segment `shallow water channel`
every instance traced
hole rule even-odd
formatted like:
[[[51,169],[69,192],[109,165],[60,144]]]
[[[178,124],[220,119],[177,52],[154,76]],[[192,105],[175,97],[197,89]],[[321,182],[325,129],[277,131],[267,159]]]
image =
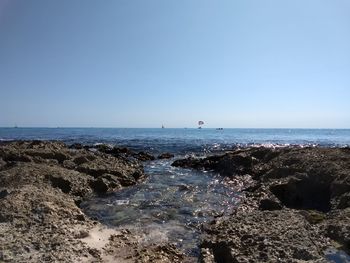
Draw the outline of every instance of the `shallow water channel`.
[[[166,242],[174,243],[187,254],[193,256],[198,256],[199,227],[201,223],[211,220],[217,215],[228,214],[232,211],[239,198],[239,194],[227,185],[222,177],[209,172],[194,171],[187,169],[172,167],[171,163],[175,160],[157,160],[143,164],[148,178],[141,184],[127,188],[106,197],[93,199],[82,204],[83,208],[88,215],[99,220],[108,225],[119,227],[137,229],[143,233],[147,242],[153,243]]]

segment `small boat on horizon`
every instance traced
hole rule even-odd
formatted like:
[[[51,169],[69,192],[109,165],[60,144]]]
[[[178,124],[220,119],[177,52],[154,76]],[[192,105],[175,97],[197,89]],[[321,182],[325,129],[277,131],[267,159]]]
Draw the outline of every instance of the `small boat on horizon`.
[[[163,124],[161,128],[164,129],[165,128]]]

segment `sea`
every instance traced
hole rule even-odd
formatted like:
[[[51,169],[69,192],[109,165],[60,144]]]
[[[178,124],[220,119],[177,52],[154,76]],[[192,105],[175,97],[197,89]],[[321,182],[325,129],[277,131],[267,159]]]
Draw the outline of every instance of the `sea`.
[[[187,128],[167,128],[163,129],[159,128],[0,128],[0,141],[13,140],[59,140],[69,143],[77,142],[86,144],[103,143],[125,146],[136,149],[148,150],[152,152],[161,152],[168,151],[176,153],[180,153],[224,150],[233,146],[266,145],[264,146],[283,145],[336,146],[341,147],[350,145],[350,129],[242,129],[221,129],[223,130],[205,128],[201,129]]]
[[[79,143],[88,145],[103,144],[108,144],[112,146],[127,147],[136,151],[146,151],[156,156],[165,152],[169,152],[175,155],[173,159],[148,161],[143,164],[147,179],[143,182],[104,197],[93,196],[82,203],[81,207],[87,215],[111,227],[127,229],[141,235],[140,242],[146,244],[168,242],[172,243],[189,256],[195,259],[199,256],[200,229],[203,223],[207,223],[219,216],[228,216],[239,202],[242,195],[240,186],[229,180],[211,172],[197,171],[170,166],[174,160],[191,156],[197,156],[201,157],[240,147],[256,146],[277,147],[289,146],[350,147],[350,129],[214,129],[204,128],[200,129],[188,128],[166,129],[156,128],[0,128],[0,141],[23,140],[59,140],[68,144]],[[335,251],[326,256],[330,262],[350,262],[350,257],[342,251]]]

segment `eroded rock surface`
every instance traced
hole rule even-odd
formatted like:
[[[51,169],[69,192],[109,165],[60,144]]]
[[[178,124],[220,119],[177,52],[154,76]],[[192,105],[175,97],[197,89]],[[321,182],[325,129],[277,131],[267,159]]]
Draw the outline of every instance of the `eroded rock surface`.
[[[114,147],[107,145],[103,144],[99,144],[101,145],[94,146],[98,151],[111,155],[115,157],[122,158],[130,160],[131,158],[134,159],[141,161],[150,161],[155,160],[155,157],[151,154],[147,152],[142,151],[140,152],[136,152],[127,148],[114,146]]]
[[[327,239],[325,238],[306,221],[302,215],[291,210],[287,210],[282,213],[278,211],[257,211],[253,213],[241,214],[213,225],[205,230],[209,237],[205,237],[201,245],[203,249],[209,249],[213,256],[215,262],[290,262],[303,261],[320,262],[324,259],[322,251],[327,248]]]
[[[0,262],[147,262],[142,260],[150,258],[155,262],[183,262],[184,256],[169,244],[147,245],[140,244],[135,233],[123,232],[106,228],[98,222],[87,217],[79,207],[82,200],[87,197],[94,194],[104,194],[141,182],[145,176],[142,165],[138,160],[130,160],[98,151],[89,151],[87,146],[75,145],[69,148],[64,144],[60,142],[26,141],[0,143]]]
[[[255,180],[245,187],[243,197],[234,214],[228,217],[218,219],[205,227],[202,243],[202,262],[325,262],[324,251],[329,246],[335,246],[349,252],[350,248],[349,232],[350,218],[349,214],[350,204],[350,151],[345,148],[303,148],[299,147],[269,148],[260,147],[241,149],[223,154],[200,159],[192,158],[174,161],[173,166],[213,171],[236,181],[248,175]]]

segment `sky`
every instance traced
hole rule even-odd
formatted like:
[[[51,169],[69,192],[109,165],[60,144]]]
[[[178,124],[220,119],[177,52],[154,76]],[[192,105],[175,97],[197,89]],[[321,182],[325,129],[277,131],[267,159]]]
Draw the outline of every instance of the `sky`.
[[[178,0],[174,1],[154,0],[54,0],[0,0],[0,126],[41,127],[152,127],[195,127],[199,119],[205,121],[205,127],[280,128],[350,128],[350,0],[235,0]]]

